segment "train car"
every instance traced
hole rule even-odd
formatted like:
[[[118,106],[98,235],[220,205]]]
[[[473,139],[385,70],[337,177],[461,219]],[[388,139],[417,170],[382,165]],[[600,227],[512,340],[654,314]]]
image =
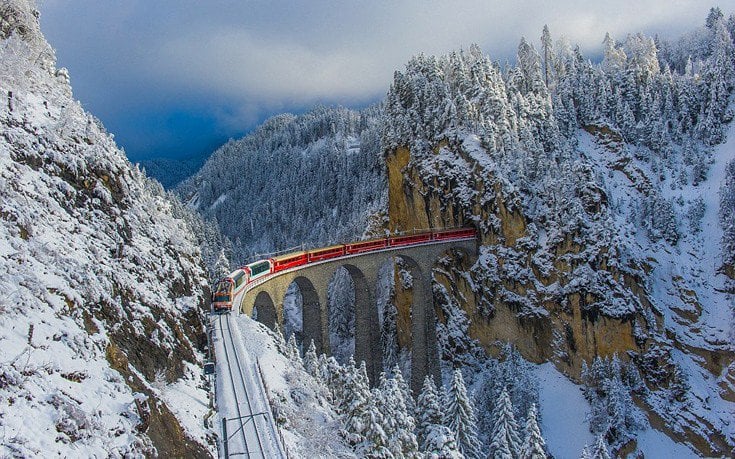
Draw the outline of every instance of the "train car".
[[[436,231],[432,233],[432,239],[435,240],[453,239],[462,238],[472,238],[476,237],[476,230],[472,228],[464,228],[460,229],[455,229]]]
[[[345,254],[352,255],[350,254],[355,254],[377,250],[388,247],[388,239],[384,238],[357,242],[348,244],[345,244]]]
[[[335,245],[333,246],[308,251],[308,262],[312,263],[339,257],[345,254],[345,245]]]
[[[217,283],[212,294],[212,307],[214,311],[220,313],[230,311],[232,308],[232,302],[239,289],[247,283],[248,277],[248,273],[242,269],[238,269],[229,276],[222,279]]]
[[[291,268],[304,265],[308,262],[307,253],[308,252],[302,251],[299,252],[291,253],[276,257],[271,258],[270,261],[272,265],[272,272],[279,272]]]
[[[271,260],[260,260],[246,265],[243,269],[247,272],[248,276],[247,282],[249,283],[262,277],[273,272],[273,265]]]
[[[390,247],[394,247],[417,244],[419,243],[430,242],[432,238],[432,233],[423,233],[419,234],[389,237],[389,243]]]

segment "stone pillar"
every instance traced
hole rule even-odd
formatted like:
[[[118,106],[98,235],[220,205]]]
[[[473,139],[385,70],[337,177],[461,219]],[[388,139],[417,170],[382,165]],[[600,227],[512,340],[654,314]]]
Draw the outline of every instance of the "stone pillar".
[[[351,265],[345,265],[353,280],[355,288],[355,361],[358,363],[365,360],[367,372],[371,385],[376,385],[383,369],[382,358],[381,331],[378,325],[378,314],[374,291],[377,280],[377,263],[364,264],[364,272]]]
[[[324,316],[326,312],[326,283],[319,272],[311,274],[308,279],[305,277],[299,277],[295,279],[299,287],[302,296],[303,342],[304,349],[307,349],[311,341],[314,341],[317,354],[328,352],[328,335],[326,332]]]
[[[411,388],[416,396],[420,392],[425,376],[431,373],[433,366],[430,362],[436,358],[436,354],[430,354],[431,340],[428,339],[431,313],[433,309],[433,296],[431,292],[431,286],[430,273],[413,272],[413,284],[412,325],[412,348],[411,371]],[[433,341],[435,348],[435,335]]]

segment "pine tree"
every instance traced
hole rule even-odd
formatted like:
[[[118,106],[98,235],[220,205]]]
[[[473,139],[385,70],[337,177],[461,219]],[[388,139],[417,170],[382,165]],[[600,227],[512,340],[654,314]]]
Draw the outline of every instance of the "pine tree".
[[[442,410],[440,404],[440,398],[435,385],[431,377],[426,375],[416,406],[416,413],[417,437],[422,450],[427,450],[427,432],[434,426],[443,425],[443,419]]]
[[[274,332],[276,336],[277,340],[278,343],[282,343],[285,344],[286,342],[281,329],[281,328],[277,321],[274,328]]]
[[[590,455],[592,459],[611,459],[609,454],[608,447],[606,443],[603,435],[598,435],[596,443],[594,447],[593,447]]]
[[[382,428],[382,420],[372,401],[374,394],[370,390],[364,361],[358,369],[354,367],[354,361],[347,365],[342,395],[343,399],[341,404],[345,419],[344,424],[348,441],[355,446],[365,441],[368,435],[380,436],[385,434]],[[372,426],[374,422],[378,422],[379,432]]]
[[[384,372],[380,377],[379,389],[375,403],[378,410],[382,415],[384,420],[382,427],[389,441],[389,448],[392,454],[398,458],[418,457],[418,444],[414,433],[415,427],[415,420],[408,412],[403,392],[395,378],[388,378]]]
[[[464,457],[458,448],[454,436],[449,428],[442,425],[432,424],[427,432],[423,449],[425,459],[463,459]]]
[[[227,257],[223,248],[219,253],[217,260],[213,268],[213,272],[216,278],[221,278],[227,276],[230,272],[230,262]]]
[[[507,390],[503,389],[493,412],[493,428],[490,437],[490,457],[496,458],[517,457],[519,453],[521,445],[521,441],[518,434],[518,426],[514,418],[512,404],[509,396]]]
[[[361,428],[359,440],[356,444],[355,450],[360,457],[376,459],[391,459],[395,457],[391,452],[389,448],[390,444],[390,440],[383,427],[385,419],[383,414],[371,400],[375,400],[381,397],[376,388],[369,392],[368,401],[364,407],[364,413],[360,415]],[[357,436],[353,440],[357,440]]]
[[[313,339],[312,339],[309,346],[307,351],[304,356],[303,361],[304,367],[309,374],[315,377],[319,376],[319,358],[317,357],[315,344]]]
[[[452,382],[447,396],[445,417],[444,424],[454,432],[455,438],[459,449],[465,457],[472,459],[480,457],[480,444],[477,437],[476,424],[476,420],[472,403],[468,396],[461,371],[459,369],[455,369]]]
[[[346,370],[332,357],[327,358],[324,353],[320,357],[320,366],[322,378],[330,392],[332,399],[332,403],[339,409],[343,399],[343,392]]]
[[[726,165],[726,173],[720,191],[719,216],[721,225],[723,230],[722,247],[724,260],[724,264],[730,266],[735,272],[735,159]]]
[[[547,456],[545,450],[545,441],[541,435],[537,420],[537,415],[536,406],[532,405],[528,413],[525,429],[525,435],[523,443],[520,450],[519,459],[545,459]]]
[[[413,397],[412,392],[407,382],[403,377],[401,370],[397,363],[392,369],[391,374],[401,392],[403,396],[403,399],[406,405],[407,412],[410,416],[414,416],[416,412],[416,403]]]
[[[553,58],[554,54],[552,41],[548,26],[549,25],[544,25],[541,38],[544,75],[544,82],[548,88],[552,88],[554,76],[554,63]]]
[[[289,338],[287,344],[289,355],[290,359],[295,362],[302,363],[299,346],[296,341],[295,335],[296,334],[292,333]]]

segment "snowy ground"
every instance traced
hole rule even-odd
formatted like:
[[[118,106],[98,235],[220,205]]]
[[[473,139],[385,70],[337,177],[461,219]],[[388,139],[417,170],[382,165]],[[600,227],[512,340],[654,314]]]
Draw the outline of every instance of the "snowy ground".
[[[201,377],[202,367],[187,363],[187,368],[184,376],[178,381],[169,385],[154,383],[153,386],[157,393],[175,415],[188,434],[202,444],[210,446],[210,452],[214,453],[214,446],[208,441],[213,432],[206,426],[214,412],[210,407],[208,392],[199,383]]]
[[[539,380],[539,396],[541,420],[541,429],[550,452],[557,458],[572,458],[579,457],[585,445],[592,445],[594,440],[593,436],[590,432],[586,418],[590,410],[589,405],[582,394],[581,387],[572,382],[555,368],[552,363],[548,362],[536,367],[536,374]]]

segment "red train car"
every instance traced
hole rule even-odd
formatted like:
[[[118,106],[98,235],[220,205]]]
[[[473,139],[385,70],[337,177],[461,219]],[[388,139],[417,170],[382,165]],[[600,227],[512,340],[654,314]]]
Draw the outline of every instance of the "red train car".
[[[432,233],[423,233],[421,234],[408,235],[400,236],[394,236],[389,239],[389,243],[390,247],[394,247],[417,244],[432,241]]]
[[[330,259],[339,257],[345,255],[345,245],[336,245],[332,246],[308,251],[307,255],[308,259],[308,263],[311,263]]]
[[[270,259],[273,266],[272,272],[279,272],[291,268],[307,264],[308,260],[307,252],[302,251],[300,252],[291,253],[276,257]]]
[[[351,243],[345,245],[345,253],[350,255],[355,254],[377,250],[388,247],[388,239],[385,238],[381,239],[376,239]]]
[[[432,233],[432,239],[435,240],[453,239],[462,238],[472,238],[476,237],[476,230],[472,228],[465,228],[461,229],[455,229],[436,231]]]

